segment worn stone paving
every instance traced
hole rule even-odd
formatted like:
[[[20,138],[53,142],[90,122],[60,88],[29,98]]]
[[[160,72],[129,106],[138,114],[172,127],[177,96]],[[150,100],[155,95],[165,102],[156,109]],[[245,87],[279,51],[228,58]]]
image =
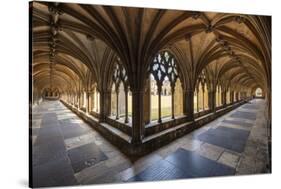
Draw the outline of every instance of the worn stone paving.
[[[31,131],[32,135],[32,159],[33,179],[34,187],[45,186],[54,186],[88,184],[129,182],[136,181],[145,181],[178,179],[200,177],[219,176],[253,174],[264,173],[267,159],[267,141],[264,114],[264,100],[260,99],[256,99],[234,110],[210,123],[175,141],[137,160],[132,161],[104,138],[58,101],[44,101],[38,106],[33,108],[32,123]]]

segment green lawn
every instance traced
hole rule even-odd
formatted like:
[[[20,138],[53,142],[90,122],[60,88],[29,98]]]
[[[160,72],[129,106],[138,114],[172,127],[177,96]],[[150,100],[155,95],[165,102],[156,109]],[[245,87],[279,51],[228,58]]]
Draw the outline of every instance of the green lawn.
[[[165,107],[167,108],[162,108],[161,116],[164,117],[171,116],[171,108],[169,107]],[[151,120],[157,120],[158,118],[158,109],[152,109],[151,112]],[[132,112],[128,112],[128,116],[132,116]]]
[[[161,111],[161,117],[164,117],[171,116],[171,107],[165,107],[167,108],[162,108]],[[151,112],[151,120],[157,120],[158,118],[158,109],[152,109]]]

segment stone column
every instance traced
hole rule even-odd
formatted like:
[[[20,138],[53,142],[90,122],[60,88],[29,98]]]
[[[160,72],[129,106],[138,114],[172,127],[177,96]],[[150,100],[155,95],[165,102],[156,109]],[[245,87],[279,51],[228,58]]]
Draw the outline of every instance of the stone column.
[[[90,92],[86,91],[86,99],[83,100],[86,100],[86,112],[88,115],[89,111],[89,93]]]
[[[81,106],[80,102],[80,98],[81,98],[80,90],[77,95],[78,105],[78,109],[80,109],[80,104]]]
[[[107,110],[110,110],[110,92],[108,91],[101,90],[103,91],[100,91],[99,112],[99,122],[104,122],[106,120],[106,116],[108,116],[108,112],[110,112]]]
[[[92,98],[93,94],[92,96],[93,92],[91,90],[88,95],[89,95],[88,100],[88,106],[89,112],[91,112],[93,108],[92,103],[93,98],[92,100]]]
[[[74,93],[71,93],[72,102],[72,106],[76,105],[75,104],[75,97]]]
[[[192,89],[188,89],[183,91],[184,93],[184,99],[183,97],[184,101],[183,103],[184,107],[184,113],[188,118],[188,120],[193,121],[194,119],[194,104],[193,100],[194,96],[194,93]]]
[[[143,98],[143,113],[144,123],[147,124],[150,122],[150,116],[151,106],[150,108],[151,104],[150,105],[151,98],[150,100],[151,96],[150,81],[150,79],[147,79],[144,93]]]
[[[226,107],[226,91],[222,91],[222,103],[223,107]]]
[[[141,144],[144,133],[144,129],[143,114],[143,91],[141,90],[134,90],[133,88],[132,93],[132,140],[132,144]]]
[[[125,123],[128,123],[128,87],[125,87],[124,92],[125,90]]]
[[[208,99],[209,105],[209,107],[212,112],[215,112],[216,108],[215,109],[216,105],[216,92],[214,89],[213,91],[209,91],[208,93],[208,97],[209,101]]]

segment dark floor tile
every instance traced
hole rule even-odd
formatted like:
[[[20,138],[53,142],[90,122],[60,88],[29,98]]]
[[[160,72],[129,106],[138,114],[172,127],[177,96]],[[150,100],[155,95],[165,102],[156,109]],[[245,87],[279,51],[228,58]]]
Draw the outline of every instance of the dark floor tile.
[[[54,139],[47,141],[41,141],[43,140],[39,138],[32,147],[32,155],[33,153],[32,160],[34,166],[38,165],[43,164],[50,161],[54,161],[59,158],[66,155],[66,149],[64,143],[65,142],[61,139]]]
[[[249,127],[253,126],[253,124],[242,121],[234,120],[223,120],[224,123],[228,123],[237,125],[245,127]]]
[[[71,166],[67,156],[62,156],[61,158],[54,160],[56,161],[51,161],[47,163],[37,166],[33,166],[33,187],[47,187],[60,186],[64,186],[77,185],[78,183],[75,177],[74,178],[74,173]]]
[[[189,151],[181,148],[180,147],[177,151],[167,157],[166,160],[177,166],[177,167],[181,169],[187,174],[192,176],[193,177],[206,177],[222,175],[233,175],[236,171],[232,168],[216,162],[207,158],[201,156],[194,152]]]
[[[216,162],[201,156],[193,152],[180,148],[178,150],[167,157],[163,160],[157,162],[132,178],[128,179],[128,182],[139,181],[153,181],[160,180],[179,179],[188,178],[203,177],[218,176],[235,175],[235,169]]]
[[[230,117],[236,118],[240,118],[252,120],[256,120],[256,113],[248,112],[236,111],[236,112],[230,115]]]
[[[72,149],[68,151],[69,158],[70,158],[73,169],[75,173],[79,172],[85,168],[93,165],[96,164],[101,161],[108,159],[107,157],[99,148],[95,143],[91,143]]]
[[[210,129],[207,131],[197,136],[197,140],[198,139],[205,142],[219,146],[230,150],[235,151],[240,153],[244,151],[244,148],[248,137],[250,132],[245,130],[230,128],[221,126],[215,129]]]
[[[76,124],[71,123],[61,126],[62,136],[63,134],[64,139],[66,139],[75,137],[80,136],[89,132],[90,131],[89,128],[85,128],[78,125],[80,124]]]
[[[164,159],[170,162],[174,165],[175,165],[179,168],[185,171],[188,174],[193,176],[191,177],[203,177],[210,176],[210,173],[212,169],[212,161],[211,163],[204,158],[196,154],[186,150],[180,148],[175,152]]]
[[[136,181],[150,181],[167,180],[176,179],[191,178],[191,176],[185,173],[185,172],[169,162],[165,160],[160,160],[162,161],[159,161],[150,167],[149,167],[142,172],[137,175],[133,177],[128,180],[129,182]]]
[[[253,109],[251,110],[255,109],[258,109],[258,106],[254,104],[247,104],[243,106],[243,108],[248,109]]]
[[[56,113],[46,113],[48,114],[44,114],[42,118],[41,127],[50,127],[57,126],[58,124],[57,116]]]
[[[40,131],[39,129],[38,134],[39,138],[43,140],[43,139],[48,140],[49,140],[55,137],[62,137],[62,135],[59,127],[57,126],[55,127],[44,127],[40,128]]]
[[[217,162],[217,164],[214,168],[211,173],[212,176],[224,176],[235,175],[235,171],[236,172],[234,168],[223,165],[224,164],[218,164]]]

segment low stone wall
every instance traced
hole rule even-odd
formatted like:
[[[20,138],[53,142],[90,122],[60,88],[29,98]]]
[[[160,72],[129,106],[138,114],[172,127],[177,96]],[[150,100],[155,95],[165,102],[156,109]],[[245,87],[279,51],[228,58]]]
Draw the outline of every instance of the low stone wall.
[[[78,116],[91,126],[93,128],[97,131],[104,137],[109,140],[109,142],[118,147],[121,151],[126,152],[128,151],[128,146],[130,146],[130,141],[125,140],[121,137],[117,135],[113,132],[104,126],[102,125],[106,123],[101,123],[96,119],[87,115],[83,112],[72,106],[63,101],[61,101],[64,105],[72,111]]]
[[[223,107],[215,112],[209,113],[197,118],[193,121],[188,122],[186,117],[184,117],[166,122],[155,126],[151,126],[151,128],[145,128],[146,135],[141,144],[136,145],[131,143],[131,137],[129,139],[125,139],[112,131],[105,125],[110,125],[110,126],[118,129],[129,136],[131,136],[131,131],[130,127],[115,120],[108,118],[106,120],[107,123],[101,123],[95,118],[86,114],[85,112],[79,110],[63,101],[61,101],[62,103],[101,134],[106,138],[114,145],[118,147],[122,152],[131,156],[140,156],[148,153],[171,142],[172,141],[189,133],[196,129],[201,127],[217,118],[246,103],[247,102],[243,100],[235,103],[226,107]],[[155,134],[149,134],[153,132]]]
[[[183,116],[178,118],[166,120],[167,121],[163,120],[162,119],[162,123],[156,123],[158,122],[152,123],[151,123],[145,126],[145,131],[144,136],[147,137],[154,134],[158,133],[162,131],[170,128],[183,123],[188,121],[188,118],[185,116]]]
[[[176,139],[185,135],[201,127],[210,122],[223,115],[240,106],[246,102],[243,101],[239,101],[231,106],[221,109],[216,112],[210,113],[206,115],[196,119],[192,122],[189,122],[178,125],[168,130],[167,132],[163,131],[163,133],[159,133],[159,135],[154,137],[148,137],[144,139],[143,143],[138,151],[141,154],[145,154],[150,152],[171,142]]]
[[[99,113],[97,113],[93,111],[91,111],[90,114],[91,115],[99,119],[100,117]]]
[[[210,113],[212,111],[209,109],[207,110],[205,110],[200,112],[194,113],[194,119],[198,118],[199,117],[203,116]]]
[[[116,128],[120,130],[130,136],[131,136],[132,132],[132,128],[128,125],[124,123],[122,123],[116,120],[114,120],[108,117],[106,117],[106,122]]]

